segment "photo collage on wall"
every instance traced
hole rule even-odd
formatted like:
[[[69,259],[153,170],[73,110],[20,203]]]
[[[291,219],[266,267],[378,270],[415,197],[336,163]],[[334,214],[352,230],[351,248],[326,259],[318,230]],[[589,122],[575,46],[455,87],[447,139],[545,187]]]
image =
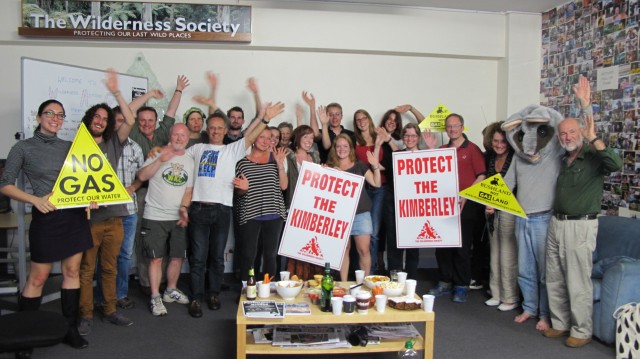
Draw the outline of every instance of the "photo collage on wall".
[[[542,105],[552,107],[565,116],[579,116],[579,108],[571,88],[578,83],[579,74],[587,77],[591,84],[591,94],[596,130],[603,141],[620,155],[624,163],[622,171],[613,173],[605,179],[601,214],[630,216],[640,218],[640,70],[638,24],[640,17],[640,0],[575,0],[561,5],[542,14],[542,64],[540,89]],[[617,87],[615,82],[608,89],[598,90],[598,72],[606,70],[609,75],[617,73]]]

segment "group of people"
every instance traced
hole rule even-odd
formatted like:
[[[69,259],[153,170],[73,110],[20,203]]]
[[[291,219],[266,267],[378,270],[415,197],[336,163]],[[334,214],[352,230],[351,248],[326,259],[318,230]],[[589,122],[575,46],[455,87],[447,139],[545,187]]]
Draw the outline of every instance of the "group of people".
[[[82,209],[56,209],[48,200],[71,144],[56,137],[66,116],[63,105],[54,99],[43,102],[36,116],[39,125],[33,137],[12,147],[0,185],[0,191],[11,198],[33,204],[33,220],[30,228],[31,272],[20,297],[20,310],[37,310],[42,297],[42,288],[54,261],[62,260],[62,311],[70,326],[65,342],[78,349],[88,346],[83,336],[90,334],[95,303],[109,322],[125,327],[133,323],[116,309],[131,309],[135,304],[127,295],[130,265],[135,248],[141,285],[150,287],[149,309],[156,317],[168,314],[164,303],[188,304],[189,315],[201,318],[203,302],[213,311],[221,308],[219,296],[223,286],[225,248],[231,225],[235,233],[234,267],[242,281],[247,279],[250,267],[272,274],[285,267],[305,280],[320,272],[313,265],[276,256],[281,234],[293,196],[301,165],[306,161],[362,176],[366,179],[350,233],[357,257],[356,265],[346,253],[340,271],[341,281],[347,281],[350,264],[369,274],[386,270],[405,270],[410,278],[417,278],[418,249],[399,249],[396,242],[392,152],[436,148],[437,136],[418,127],[424,116],[411,105],[401,105],[386,111],[377,126],[367,110],[359,109],[353,115],[353,132],[342,125],[343,109],[339,103],[317,106],[313,95],[303,91],[302,98],[309,108],[309,124],[304,124],[304,107],[296,106],[297,126],[282,121],[278,127],[268,126],[285,109],[283,103],[262,103],[254,78],[247,82],[256,104],[256,113],[246,129],[244,109],[234,106],[224,113],[216,106],[217,76],[208,72],[209,96],[194,96],[195,101],[208,107],[206,112],[195,106],[185,112],[182,123],[175,123],[176,111],[189,80],[181,75],[163,119],[159,122],[156,109],[144,105],[147,100],[164,96],[160,90],[153,90],[127,104],[120,93],[116,73],[108,71],[106,85],[118,102],[116,109],[100,103],[87,110],[82,121],[135,201],[129,205],[89,206],[90,220]],[[618,170],[622,161],[597,137],[591,115],[589,82],[582,77],[574,90],[585,112],[584,123],[540,106],[532,106],[504,121],[490,124],[483,132],[485,153],[464,135],[464,117],[451,113],[445,120],[448,142],[440,146],[457,151],[458,183],[461,191],[499,172],[514,192],[527,215],[526,219],[463,199],[459,202],[462,247],[435,249],[440,281],[428,292],[437,296],[452,294],[453,302],[466,303],[470,286],[483,266],[471,263],[482,259],[483,235],[487,229],[490,237],[490,298],[485,304],[506,311],[518,308],[522,292],[524,312],[514,319],[519,323],[538,316],[537,329],[550,338],[571,334],[567,346],[582,346],[591,338],[590,255],[594,249],[603,173]],[[189,258],[191,294],[187,295],[176,287],[184,260]],[[33,195],[24,192],[14,185],[21,169],[33,185]],[[403,126],[402,114],[409,112],[417,119]],[[99,284],[94,294],[93,279],[97,267]],[[555,152],[552,144],[557,142],[564,150]],[[159,292],[164,276],[167,290]]]

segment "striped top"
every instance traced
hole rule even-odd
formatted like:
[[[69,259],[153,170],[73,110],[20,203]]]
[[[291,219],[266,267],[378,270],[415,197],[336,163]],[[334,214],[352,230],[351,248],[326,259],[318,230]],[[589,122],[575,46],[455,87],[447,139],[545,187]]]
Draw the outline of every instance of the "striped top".
[[[249,160],[245,157],[237,162],[236,167],[236,177],[241,174],[245,175],[249,182],[249,190],[244,194],[236,197],[236,201],[234,204],[234,211],[236,211],[240,226],[251,220],[266,216],[274,217],[279,216],[283,219],[286,219],[286,212],[283,194],[280,188],[279,176],[277,164],[272,157],[269,163],[263,164],[256,163]]]

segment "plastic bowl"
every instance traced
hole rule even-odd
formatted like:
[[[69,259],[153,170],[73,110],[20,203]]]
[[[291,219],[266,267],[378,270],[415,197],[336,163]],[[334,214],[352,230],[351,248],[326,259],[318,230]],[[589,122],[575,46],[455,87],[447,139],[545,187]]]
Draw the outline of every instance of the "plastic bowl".
[[[396,297],[401,296],[404,288],[404,283],[392,282],[387,282],[383,283],[378,284],[383,290],[383,294],[387,295],[387,297]]]
[[[379,285],[383,283],[386,283],[390,282],[390,278],[386,276],[370,275],[371,276],[366,276],[364,279],[364,283],[369,289],[373,289],[376,285]]]
[[[291,300],[295,298],[300,292],[303,286],[303,281],[293,281],[278,281],[276,284],[276,291],[283,299],[287,300]]]

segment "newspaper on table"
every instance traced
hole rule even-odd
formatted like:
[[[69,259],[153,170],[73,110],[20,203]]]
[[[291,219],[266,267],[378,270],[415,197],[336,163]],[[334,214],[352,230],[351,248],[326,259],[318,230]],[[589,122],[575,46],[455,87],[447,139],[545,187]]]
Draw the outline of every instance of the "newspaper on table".
[[[254,339],[254,343],[259,344],[271,344],[273,337],[273,326],[266,326],[262,328],[254,328],[246,330],[251,333]]]
[[[351,346],[346,340],[348,329],[344,326],[314,326],[310,325],[296,326],[277,326],[274,328],[272,345],[287,348],[298,348],[302,347],[318,349],[335,348],[350,348]]]
[[[365,325],[368,331],[368,335],[374,337],[378,337],[388,339],[400,338],[417,337],[420,335],[414,325],[410,323],[380,323],[378,324],[373,324]]]

